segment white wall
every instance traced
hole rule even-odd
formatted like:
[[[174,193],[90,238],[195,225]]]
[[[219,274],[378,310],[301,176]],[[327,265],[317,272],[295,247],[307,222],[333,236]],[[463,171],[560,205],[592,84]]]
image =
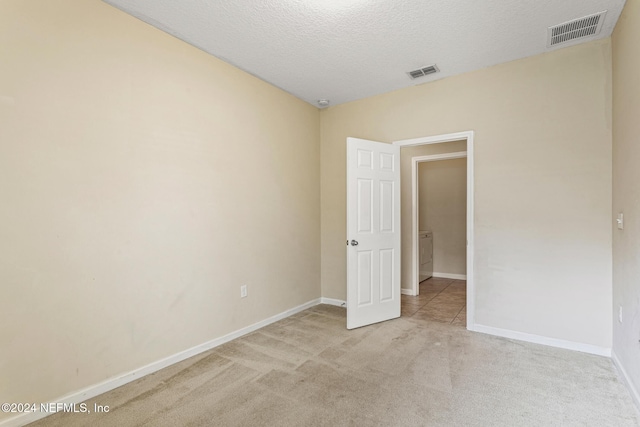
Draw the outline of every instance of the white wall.
[[[613,229],[613,352],[624,370],[635,393],[636,402],[640,404],[640,335],[640,143],[640,57],[638,49],[640,45],[640,1],[627,1],[612,38],[613,50],[613,205],[612,218],[623,211],[625,221],[624,230],[618,230],[612,220],[608,226]],[[618,322],[618,312],[620,305],[623,309],[623,323]]]
[[[419,230],[432,230],[433,240],[433,267],[434,275],[443,274],[466,275],[466,231],[467,164],[465,158],[433,161],[419,163],[418,175],[419,187]]]
[[[348,136],[389,142],[398,140],[470,130],[475,130],[475,196],[476,324],[608,348],[611,343],[611,45],[609,39],[568,48],[321,110],[322,296],[344,299],[346,294],[345,207],[345,141]]]

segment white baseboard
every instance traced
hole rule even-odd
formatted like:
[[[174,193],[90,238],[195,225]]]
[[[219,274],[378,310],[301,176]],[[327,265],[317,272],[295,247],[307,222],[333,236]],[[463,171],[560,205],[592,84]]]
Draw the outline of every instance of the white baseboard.
[[[415,294],[412,289],[409,289],[401,288],[401,293],[402,295],[406,295],[415,296]]]
[[[515,331],[498,328],[477,324],[473,324],[473,331],[522,341],[545,345],[560,348],[578,351],[602,356],[611,357],[611,348],[603,347],[587,344],[552,338],[531,334]]]
[[[443,278],[461,280],[466,280],[468,276],[461,274],[453,274],[447,273],[433,272],[432,277],[437,278]]]
[[[618,371],[629,391],[635,404],[637,409],[640,411],[640,395],[637,390],[616,354],[613,350],[611,356],[615,367]]]
[[[321,298],[320,299],[320,304],[325,304],[337,306],[342,307],[346,307],[346,301],[342,300],[335,299],[323,297]]]
[[[68,404],[75,403],[80,403],[169,366],[216,347],[261,328],[321,303],[339,305],[342,301],[325,298],[318,298],[238,330],[162,359],[118,376],[47,402],[64,403]],[[40,412],[24,413],[8,419],[0,421],[0,427],[13,427],[25,425],[52,414]]]

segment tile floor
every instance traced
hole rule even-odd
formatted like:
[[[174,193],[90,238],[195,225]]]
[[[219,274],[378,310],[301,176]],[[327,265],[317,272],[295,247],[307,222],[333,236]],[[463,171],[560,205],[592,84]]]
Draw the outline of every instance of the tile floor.
[[[430,278],[420,283],[420,291],[418,296],[414,296],[402,295],[401,304],[401,316],[429,320],[444,323],[448,323],[455,326],[466,327],[466,281],[440,278]]]

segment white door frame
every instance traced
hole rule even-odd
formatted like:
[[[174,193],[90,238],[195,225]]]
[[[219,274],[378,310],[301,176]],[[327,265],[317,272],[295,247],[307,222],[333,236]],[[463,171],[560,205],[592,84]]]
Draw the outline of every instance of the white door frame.
[[[474,330],[475,308],[474,248],[474,130],[462,132],[396,141],[392,144],[402,147],[435,144],[463,140],[467,141],[467,150],[464,156],[461,152],[427,156],[423,157],[432,160],[443,160],[447,158],[458,158],[467,156],[467,248],[466,254],[467,262],[467,289],[466,294],[467,330]],[[419,265],[416,261],[418,252],[418,221],[417,190],[417,165],[421,157],[414,157],[412,161],[412,235],[413,293],[417,294],[416,288],[419,278]]]

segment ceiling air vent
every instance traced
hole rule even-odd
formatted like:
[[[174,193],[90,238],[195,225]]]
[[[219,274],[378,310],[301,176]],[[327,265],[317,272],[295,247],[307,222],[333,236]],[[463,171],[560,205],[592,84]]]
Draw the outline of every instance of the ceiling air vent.
[[[554,26],[548,28],[548,39],[547,43],[548,47],[557,45],[578,39],[597,35],[600,31],[604,22],[605,17],[607,10],[601,12],[570,21]]]
[[[433,65],[427,66],[422,68],[410,71],[407,74],[412,78],[410,79],[415,79],[421,77],[431,74],[439,72],[439,70],[435,64]]]

